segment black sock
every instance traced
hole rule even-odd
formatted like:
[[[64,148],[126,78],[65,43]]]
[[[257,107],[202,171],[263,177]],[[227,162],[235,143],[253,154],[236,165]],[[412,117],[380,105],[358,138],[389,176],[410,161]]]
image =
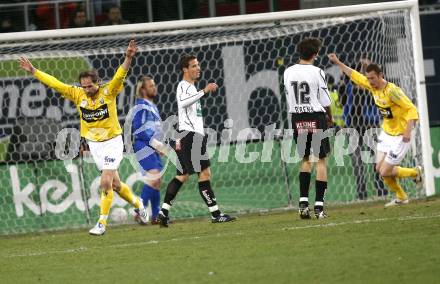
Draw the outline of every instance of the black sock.
[[[327,181],[322,181],[316,180],[315,187],[316,185],[316,192],[315,203],[315,207],[313,208],[323,210],[324,204],[324,198],[325,192],[327,188]]]
[[[310,185],[311,173],[309,172],[301,172],[299,173],[300,191],[300,200],[299,204],[303,204],[307,206],[308,206],[308,201],[309,189]]]
[[[169,182],[164,199],[161,210],[164,215],[168,217],[169,210],[178,192],[183,184],[182,182],[175,178]]]
[[[221,213],[217,205],[215,195],[211,187],[211,184],[209,180],[207,181],[202,181],[198,183],[199,187],[199,192],[206,205],[207,205],[212,216],[212,217],[217,218]]]

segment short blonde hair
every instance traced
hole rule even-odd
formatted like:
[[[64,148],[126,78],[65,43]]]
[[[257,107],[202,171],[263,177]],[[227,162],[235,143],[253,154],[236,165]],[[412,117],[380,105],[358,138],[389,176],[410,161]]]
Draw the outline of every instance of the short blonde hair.
[[[143,87],[144,83],[148,81],[153,80],[153,78],[149,76],[141,76],[137,83],[136,90],[136,95],[137,97],[141,97],[140,89]]]

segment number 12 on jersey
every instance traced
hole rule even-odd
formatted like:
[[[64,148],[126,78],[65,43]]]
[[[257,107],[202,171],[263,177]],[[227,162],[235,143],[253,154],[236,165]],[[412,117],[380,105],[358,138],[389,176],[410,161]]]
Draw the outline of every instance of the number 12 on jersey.
[[[304,81],[300,82],[296,81],[291,81],[290,84],[292,87],[294,92],[295,98],[297,104],[309,104],[310,102],[310,98],[309,96],[310,92],[310,88],[308,83]]]

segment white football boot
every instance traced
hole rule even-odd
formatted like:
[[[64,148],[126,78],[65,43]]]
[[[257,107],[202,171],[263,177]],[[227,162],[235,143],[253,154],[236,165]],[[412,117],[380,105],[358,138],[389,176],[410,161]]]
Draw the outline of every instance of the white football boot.
[[[396,198],[394,199],[389,202],[385,204],[385,207],[399,206],[404,205],[409,203],[409,200],[407,199],[402,200],[398,198]]]
[[[142,198],[139,198],[140,205],[139,210],[139,221],[143,224],[147,224],[149,220],[149,216],[146,207],[144,207]]]
[[[93,228],[89,230],[89,234],[91,235],[100,236],[104,235],[105,231],[105,225],[101,224],[103,223],[98,222]]]

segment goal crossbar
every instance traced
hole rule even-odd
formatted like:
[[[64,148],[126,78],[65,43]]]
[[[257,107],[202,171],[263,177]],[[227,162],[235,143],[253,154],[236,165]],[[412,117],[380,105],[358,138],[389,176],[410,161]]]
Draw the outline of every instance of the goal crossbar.
[[[180,28],[178,29],[207,27],[212,26],[241,24],[302,18],[321,16],[326,16],[347,15],[359,13],[366,13],[381,10],[381,11],[401,9],[408,9],[418,5],[417,0],[409,0],[405,1],[401,1],[342,6],[336,7],[320,8],[299,10],[278,12],[262,13],[246,15],[230,16],[170,21],[147,23],[130,24],[122,25],[79,28],[52,30],[48,30],[0,34],[0,42],[4,42],[22,40],[33,40],[51,38],[57,38],[76,37],[98,35],[103,35],[127,33],[148,32]]]

